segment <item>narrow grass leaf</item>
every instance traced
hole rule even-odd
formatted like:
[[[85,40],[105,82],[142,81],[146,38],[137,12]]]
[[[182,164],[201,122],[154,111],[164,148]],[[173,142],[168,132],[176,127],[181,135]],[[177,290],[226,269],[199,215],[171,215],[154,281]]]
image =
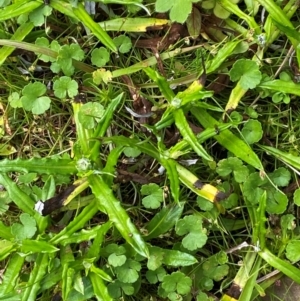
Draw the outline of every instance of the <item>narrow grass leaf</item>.
[[[34,26],[31,22],[29,23],[22,24],[20,27],[19,26],[11,38],[13,40],[21,41],[22,40],[31,32],[34,27]],[[5,46],[0,49],[0,66],[4,63],[8,56],[13,52],[15,48],[7,46]]]
[[[25,253],[30,253],[28,252],[35,253],[54,253],[60,250],[51,244],[45,241],[33,240],[25,239],[24,241],[23,239],[21,246],[20,245],[20,250]]]
[[[148,67],[143,70],[148,76],[151,79],[157,84],[161,92],[168,102],[171,102],[175,96],[175,95],[169,84],[165,78],[166,77],[161,76],[159,73]]]
[[[81,155],[88,158],[90,153],[90,138],[91,140],[93,134],[92,130],[86,129],[84,127],[81,123],[79,119],[79,114],[81,106],[84,104],[73,101],[75,102],[72,103],[74,118],[76,126],[77,140],[81,149]]]
[[[24,301],[34,301],[38,300],[37,295],[41,285],[41,282],[47,272],[48,267],[49,263],[49,257],[47,253],[39,253],[37,256],[36,261],[35,259],[34,267],[31,271],[28,282],[25,284],[27,284],[23,294],[22,295],[21,300]]]
[[[110,37],[101,27],[98,23],[96,23],[86,11],[84,7],[81,3],[78,3],[77,7],[72,9],[74,10],[73,11],[76,16],[85,26],[91,30],[91,31],[99,40],[102,43],[109,49],[113,52],[117,53],[117,49],[115,45]]]
[[[98,209],[96,205],[96,200],[92,200],[69,224],[59,233],[52,237],[49,242],[53,244],[57,244],[64,240],[64,239],[68,239],[70,237],[78,230],[80,230],[85,227],[86,223],[98,212]]]
[[[266,10],[269,13],[270,17],[278,23],[279,23],[283,26],[286,26],[291,28],[294,29],[294,27],[293,25],[287,16],[279,6],[272,0],[258,0],[258,1]],[[293,39],[295,38],[290,37],[290,40],[294,47],[297,47],[297,40]]]
[[[297,156],[281,151],[278,149],[273,147],[260,145],[258,146],[268,153],[274,156],[279,160],[299,170],[300,170],[300,160],[299,156]]]
[[[298,83],[294,83],[293,81],[275,80],[271,80],[273,81],[264,82],[259,85],[259,88],[264,89],[282,92],[283,93],[291,94],[295,95],[300,96],[300,84]]]
[[[98,300],[113,301],[112,297],[109,295],[107,287],[101,277],[97,274],[93,272],[90,272],[89,275],[91,281],[93,286],[94,293],[97,299]]]
[[[159,152],[151,143],[146,142],[142,142],[137,139],[133,138],[130,138],[122,136],[114,136],[112,137],[107,137],[103,138],[103,142],[106,143],[112,142],[120,146],[129,146],[134,148],[138,148],[143,153],[147,154],[158,161],[160,161],[160,157]]]
[[[21,15],[26,14],[31,12],[35,9],[42,5],[42,2],[38,1],[19,1],[15,3],[7,6],[6,6],[0,10],[0,21],[10,20]]]
[[[208,63],[207,71],[207,74],[209,74],[217,70],[221,65],[229,56],[233,54],[235,49],[238,45],[240,42],[240,40],[232,40],[234,41],[230,41],[222,45],[216,55],[212,60],[212,61]]]
[[[218,201],[217,197],[220,192],[217,188],[209,184],[203,184],[203,187],[200,189],[196,187],[195,182],[196,184],[199,180],[195,175],[185,168],[179,164],[177,162],[177,166],[176,166],[178,173],[180,181],[187,187],[198,195],[215,204],[222,213],[224,210],[222,206],[218,203]]]
[[[173,116],[174,114],[175,123],[178,129],[183,137],[197,154],[204,159],[209,161],[213,161],[213,159],[206,151],[203,147],[197,140],[188,123],[182,109],[178,109],[174,111]]]
[[[177,267],[180,266],[189,266],[194,264],[198,262],[196,258],[193,255],[179,251],[175,250],[165,249],[154,246],[149,246],[150,256],[149,262],[150,261],[152,256],[153,257],[161,258],[161,262],[169,266]]]
[[[167,173],[168,179],[170,182],[170,187],[171,193],[174,199],[175,203],[179,203],[179,180],[178,173],[176,167],[176,163],[174,160],[167,158],[163,158],[161,155],[161,162],[164,167],[165,168]]]
[[[80,243],[84,241],[91,241],[98,233],[102,225],[99,225],[97,226],[87,230],[83,229],[80,231],[75,233],[71,236],[69,238],[65,238],[61,243],[61,245],[65,246],[69,244],[76,243],[76,244]]]
[[[8,293],[13,291],[16,285],[22,270],[25,259],[25,257],[21,256],[17,253],[12,253],[7,266],[6,267],[1,286],[0,296],[3,296]]]
[[[166,19],[148,18],[141,18],[137,17],[135,18],[118,18],[98,23],[105,31],[115,31],[136,32],[146,32],[148,27],[157,26],[161,26],[170,25],[170,20]]]
[[[150,221],[146,226],[147,234],[144,238],[146,240],[150,240],[150,239],[158,237],[160,235],[164,234],[170,230],[175,225],[177,221],[180,217],[183,211],[184,207],[184,202],[181,202],[177,204],[170,204],[166,207],[165,207],[156,214]]]
[[[134,250],[144,257],[149,257],[148,249],[145,243],[140,234],[134,225],[131,221],[127,213],[121,205],[119,201],[115,198],[112,192],[111,188],[109,188],[99,175],[91,175],[88,180],[89,180],[93,193],[97,199],[98,203],[98,207],[108,214],[110,221],[112,221],[125,240],[132,246]]]
[[[26,160],[18,158],[14,160],[4,159],[0,161],[0,168],[2,173],[9,172],[18,172],[26,174],[29,173],[48,174],[48,175],[52,174],[55,175],[59,174],[64,175],[71,175],[77,173],[77,171],[74,160],[68,159],[64,159],[53,157],[54,158],[33,158]]]
[[[266,248],[257,253],[269,264],[269,265],[280,271],[293,280],[299,284],[300,284],[300,270],[290,263],[281,259],[277,256],[276,256],[272,253]]]
[[[263,170],[262,164],[255,152],[242,140],[233,134],[229,130],[225,130],[219,133],[220,134],[213,137],[224,147],[231,152],[236,156],[250,165],[251,165],[257,169]],[[207,111],[200,108],[194,108],[190,111],[205,128],[211,127],[218,126],[220,123],[208,114]]]

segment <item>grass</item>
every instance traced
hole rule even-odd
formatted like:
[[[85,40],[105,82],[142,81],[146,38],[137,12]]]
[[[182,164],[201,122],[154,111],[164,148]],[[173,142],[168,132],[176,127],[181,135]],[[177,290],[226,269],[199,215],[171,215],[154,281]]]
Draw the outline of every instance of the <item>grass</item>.
[[[179,1],[167,8],[162,1],[96,1],[94,13],[75,1],[52,0],[48,2],[19,0],[15,2],[3,1],[0,13],[0,90],[1,104],[0,183],[2,187],[0,198],[0,265],[1,271],[0,300],[196,300],[259,300],[283,274],[300,284],[298,264],[300,247],[298,218],[299,194],[299,126],[297,100],[300,94],[299,73],[299,13],[297,1],[278,3],[267,1],[233,3],[226,1]]]

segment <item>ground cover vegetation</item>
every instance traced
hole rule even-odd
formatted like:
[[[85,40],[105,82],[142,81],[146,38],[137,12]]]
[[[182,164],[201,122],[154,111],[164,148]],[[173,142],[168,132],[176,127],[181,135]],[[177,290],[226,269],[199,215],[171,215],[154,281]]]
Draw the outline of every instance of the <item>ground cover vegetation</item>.
[[[265,294],[265,290],[284,274],[300,284],[300,245],[298,220],[300,200],[299,177],[299,124],[300,69],[299,0],[247,0],[243,1],[217,0],[104,0],[100,1],[52,0],[48,1],[0,0],[0,27],[1,156],[0,165],[0,247],[1,269],[0,300],[198,300],[256,300]]]

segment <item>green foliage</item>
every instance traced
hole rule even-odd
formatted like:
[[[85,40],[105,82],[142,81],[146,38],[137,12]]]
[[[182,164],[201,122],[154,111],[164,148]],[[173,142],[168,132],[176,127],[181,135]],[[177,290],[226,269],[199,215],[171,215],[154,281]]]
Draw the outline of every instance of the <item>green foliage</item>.
[[[55,81],[53,87],[55,96],[62,99],[66,98],[67,96],[71,98],[72,98],[78,94],[78,85],[76,81],[67,76],[63,76],[61,77]]]
[[[151,183],[152,184],[143,185],[141,189],[141,194],[145,196],[144,198],[143,196],[142,202],[145,208],[148,208],[155,209],[159,208],[164,199],[163,194],[163,189],[160,188],[157,184]]]
[[[300,259],[300,240],[290,240],[286,248],[286,256],[290,261],[294,262],[298,262]]]
[[[83,60],[84,56],[84,52],[83,51],[78,44],[72,44],[70,45],[64,45],[59,48],[56,62],[52,63],[51,68],[51,70],[55,73],[59,73],[61,70],[66,76],[70,76],[74,74],[75,69],[73,65],[72,60],[73,59],[80,61]]]
[[[167,274],[165,269],[162,267],[160,267],[155,270],[148,270],[146,273],[146,277],[150,284],[156,284],[158,282],[162,282],[165,275]]]
[[[188,216],[183,217],[185,218],[179,220],[176,225],[176,234],[181,235],[187,235],[183,238],[182,243],[182,245],[187,249],[191,251],[198,249],[204,246],[207,240],[206,230],[202,226],[202,219],[200,216],[194,215],[190,215]]]
[[[268,191],[267,200],[267,204],[266,208],[267,212],[274,214],[278,214],[283,213],[286,209],[288,202],[287,196],[271,184],[267,178],[263,178],[257,173],[251,173],[244,184],[244,195],[252,205],[257,204],[262,195],[265,190]],[[273,173],[269,174],[270,179],[274,182],[275,185],[281,186],[285,186],[290,180],[290,172],[283,168],[280,168]]]
[[[129,52],[132,46],[131,39],[128,37],[124,35],[121,35],[113,39],[114,44],[116,45],[120,53],[125,53]]]
[[[245,123],[243,128],[242,130],[242,134],[243,136],[247,142],[247,143],[252,144],[259,141],[262,137],[263,136],[263,132],[261,124],[259,121],[250,119]]]
[[[14,223],[11,228],[11,232],[13,236],[14,236],[16,240],[21,241],[27,238],[32,238],[35,234],[37,230],[36,223],[34,219],[29,214],[25,213],[24,213],[20,215],[20,220],[22,224],[18,223]]]
[[[47,96],[43,96],[46,92],[46,86],[43,84],[39,82],[33,82],[35,83],[30,83],[23,88],[22,93],[21,102],[24,109],[38,115],[43,113],[50,108],[51,99]]]
[[[240,285],[243,300],[256,299],[255,279],[271,269],[277,269],[300,283],[299,271],[295,264],[299,259],[299,229],[293,205],[300,205],[299,189],[294,190],[295,175],[300,168],[299,151],[299,124],[295,101],[299,95],[299,36],[293,22],[300,18],[296,0],[287,3],[261,0],[259,4],[250,1],[200,0],[153,1],[152,6],[144,0],[104,1],[95,7],[97,23],[92,17],[93,13],[79,1],[23,1],[0,0],[0,50],[1,80],[0,155],[8,157],[0,161],[0,257],[2,264],[0,300],[46,300],[58,293],[65,300],[146,300],[150,299],[211,301],[232,283]],[[212,26],[202,20],[203,12],[207,21],[215,16],[226,20],[226,31],[221,21]],[[52,217],[41,215],[36,208],[42,205],[41,199]],[[266,20],[260,21],[258,8],[267,10]],[[124,105],[131,101],[134,114],[127,113]],[[242,258],[242,266],[237,264],[236,258]],[[166,13],[163,20],[156,12]],[[203,47],[202,38],[210,40]],[[294,55],[284,49],[295,49]]]
[[[45,17],[46,17],[50,16],[52,12],[52,8],[49,6],[41,6],[30,13],[29,16],[28,15],[30,21],[36,26],[42,26],[45,22]]]
[[[169,299],[173,300],[174,293],[177,293],[181,295],[185,295],[190,292],[192,283],[192,279],[181,272],[173,272],[172,274],[164,276],[162,283],[162,287],[168,295]]]
[[[129,157],[134,158],[138,157],[141,153],[142,152],[138,149],[130,147],[125,147],[123,151],[126,156]]]
[[[100,103],[96,102],[89,102],[81,106],[79,113],[79,120],[82,125],[85,129],[91,129],[95,127],[98,121],[99,122],[100,121],[104,114],[104,109],[102,105]]]
[[[240,81],[240,84],[243,89],[252,89],[256,87],[260,82],[262,78],[262,76],[257,63],[253,61],[244,59],[240,59],[235,62],[232,68],[229,73],[231,81]]]
[[[198,0],[189,0],[185,1],[181,0],[171,1],[157,0],[155,3],[155,10],[158,12],[166,12],[170,10],[170,18],[172,22],[175,22],[184,23],[187,19],[192,10],[192,4],[198,2]]]
[[[110,57],[109,53],[106,48],[102,47],[95,49],[92,51],[91,58],[92,64],[98,67],[100,67],[105,66],[108,61],[109,61]]]
[[[226,177],[232,174],[237,183],[243,183],[247,179],[249,172],[248,167],[244,166],[242,161],[235,157],[229,157],[228,159],[224,159],[218,162],[218,165],[216,170],[219,175],[223,177]]]

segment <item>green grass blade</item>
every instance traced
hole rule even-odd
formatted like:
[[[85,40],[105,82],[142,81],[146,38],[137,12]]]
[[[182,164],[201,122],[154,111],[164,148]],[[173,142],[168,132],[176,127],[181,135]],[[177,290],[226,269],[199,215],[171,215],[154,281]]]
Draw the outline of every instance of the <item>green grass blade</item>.
[[[42,2],[38,1],[31,1],[24,0],[20,1],[17,1],[16,3],[6,6],[0,10],[0,21],[10,20],[11,19],[17,17],[21,15],[30,13],[32,11],[42,5]]]
[[[242,11],[238,6],[238,5],[231,1],[227,0],[218,0],[218,1],[222,7],[226,8],[225,9],[239,17],[241,19],[246,21],[249,26],[251,30],[255,31],[256,35],[260,33],[260,27],[255,21],[255,19],[248,14]]]
[[[31,23],[27,23],[23,24],[19,27],[17,29],[11,38],[11,39],[19,41],[23,40],[32,30],[34,27],[33,23],[29,22]],[[7,46],[5,46],[0,49],[0,66],[2,65],[9,55],[13,52],[15,48]]]
[[[269,14],[271,18],[275,20],[276,22],[281,24],[282,26],[286,26],[291,28],[294,29],[294,27],[293,25],[287,16],[279,6],[272,0],[258,0],[258,1],[266,10]],[[295,38],[290,37],[290,40],[294,47],[296,48],[298,44],[297,40],[293,39]]]
[[[16,183],[11,180],[6,174],[0,174],[0,182],[5,188],[9,195],[9,196],[17,206],[18,208],[24,212],[29,214],[34,217],[38,225],[39,231],[43,232],[46,227],[48,223],[48,219],[44,217],[43,217],[37,212],[34,209],[35,202],[30,198],[28,194],[23,191],[18,187]]]
[[[174,226],[181,216],[184,208],[184,202],[181,202],[177,204],[170,204],[166,207],[165,207],[156,214],[149,222],[146,226],[147,234],[144,238],[145,240],[149,240],[153,238],[156,238],[163,234],[167,232]]]
[[[78,102],[73,101],[72,105],[73,109],[74,118],[76,126],[77,139],[77,143],[78,143],[81,150],[82,157],[83,156],[84,156],[88,158],[90,155],[90,150],[91,138],[93,137],[93,133],[92,130],[86,129],[83,126],[79,120],[79,113],[80,109],[83,104]]]
[[[86,11],[84,7],[81,3],[78,3],[78,6],[75,8],[73,8],[73,12],[77,17],[85,26],[91,30],[91,31],[99,40],[102,43],[109,49],[113,52],[117,53],[117,48],[110,37],[101,27],[98,23],[94,22],[94,21]]]
[[[300,170],[300,160],[299,156],[295,156],[291,154],[281,151],[278,149],[273,147],[260,145],[258,146],[268,153],[274,156],[279,160],[299,170]]]
[[[54,158],[32,158],[28,160],[19,159],[13,160],[5,159],[0,161],[0,168],[2,173],[10,172],[14,172],[27,173],[34,172],[40,174],[50,174],[54,175],[58,174],[65,175],[71,175],[77,173],[77,171],[74,160],[68,159],[61,159],[53,157]]]
[[[101,277],[97,274],[93,272],[90,272],[89,275],[90,278],[93,286],[94,293],[97,299],[98,300],[113,301],[113,300],[110,295],[109,296],[108,290],[104,282]]]
[[[209,161],[213,161],[213,159],[206,151],[203,147],[197,140],[188,123],[182,110],[183,109],[178,109],[173,112],[176,126],[185,140],[187,141],[192,148],[198,155],[204,159]]]
[[[173,99],[175,96],[174,92],[173,91],[170,87],[170,86],[165,77],[161,76],[159,73],[148,67],[149,68],[144,68],[143,70],[148,76],[151,79],[157,84],[160,90],[163,95],[167,100],[170,103]]]
[[[119,201],[115,198],[112,192],[111,188],[109,188],[99,175],[91,175],[88,179],[90,183],[93,193],[97,199],[98,203],[98,207],[108,214],[110,222],[111,220],[122,236],[127,242],[130,246],[131,245],[136,252],[145,257],[149,257],[149,252],[147,247],[139,232],[131,221],[127,213],[121,205]]]
[[[37,295],[40,288],[40,283],[43,278],[47,272],[49,263],[49,257],[47,253],[43,254],[44,253],[39,253],[35,261],[34,266],[30,274],[29,280],[28,280],[26,288],[21,298],[22,301],[36,301],[37,299]]]
[[[267,263],[276,269],[277,269],[286,275],[299,284],[300,284],[300,270],[290,263],[279,258],[272,253],[266,248],[264,249],[258,253]]]
[[[7,266],[6,267],[1,286],[0,296],[3,296],[13,291],[17,283],[17,281],[19,277],[24,264],[25,258],[24,256],[20,256],[18,253],[14,253],[10,258]]]
[[[274,80],[272,81],[264,82],[259,85],[260,88],[269,90],[278,91],[284,93],[291,94],[295,95],[300,96],[300,85],[299,83],[295,83],[291,81],[278,80]]]
[[[178,173],[176,167],[176,163],[174,160],[167,158],[161,158],[161,162],[163,166],[166,170],[167,175],[170,182],[170,187],[171,193],[175,202],[175,203],[179,203],[179,180]]]
[[[263,170],[263,166],[261,162],[256,154],[251,148],[251,147],[242,140],[233,134],[228,130],[225,129],[224,131],[220,132],[220,134],[213,137],[220,143],[220,144],[239,158],[259,170]],[[220,123],[212,117],[209,114],[206,110],[199,108],[194,108],[190,111],[205,128],[211,127],[218,126]]]
[[[136,32],[146,32],[148,27],[155,26],[161,26],[170,25],[170,21],[166,19],[148,18],[141,18],[137,17],[135,18],[118,18],[98,23],[105,31],[115,31]]]
[[[86,223],[91,219],[92,219],[94,215],[98,212],[98,209],[96,205],[96,200],[92,200],[86,207],[84,207],[82,211],[75,217],[73,221],[72,221],[59,233],[54,236],[50,239],[50,243],[54,244],[58,244],[59,243],[65,239],[67,239],[71,236],[78,230],[80,230],[85,227]]]
[[[63,14],[70,17],[75,19],[78,20],[77,16],[74,13],[72,7],[72,5],[68,2],[63,1],[59,0],[51,0],[51,7]]]

